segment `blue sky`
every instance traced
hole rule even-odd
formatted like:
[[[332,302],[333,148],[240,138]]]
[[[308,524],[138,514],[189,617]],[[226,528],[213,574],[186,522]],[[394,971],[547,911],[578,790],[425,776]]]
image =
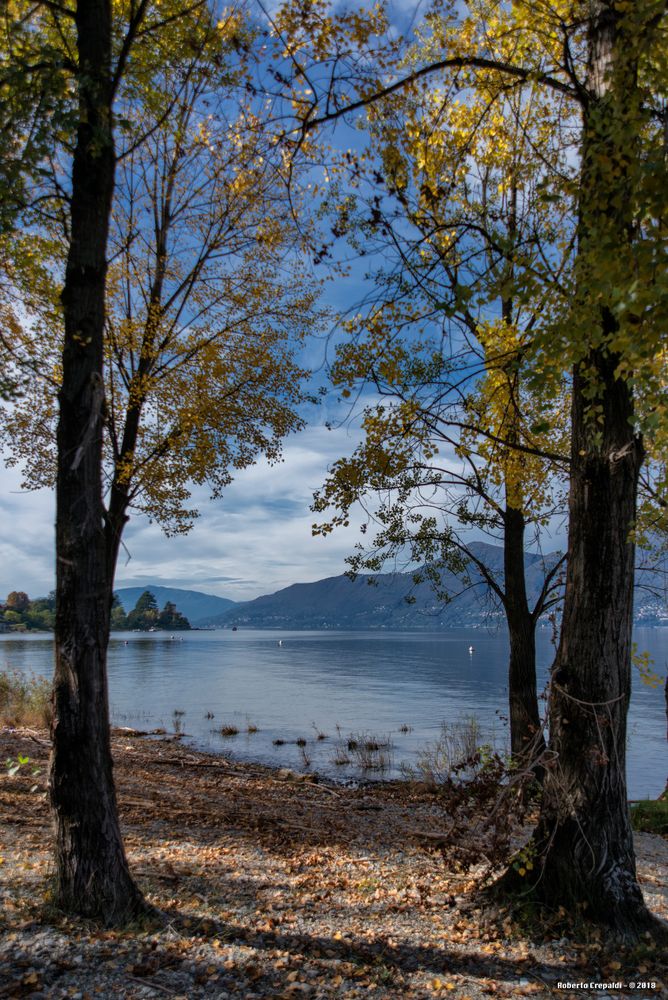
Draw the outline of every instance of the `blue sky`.
[[[331,391],[320,408],[309,407],[307,429],[285,441],[283,462],[272,467],[263,461],[239,473],[221,500],[210,502],[206,489],[193,490],[193,504],[201,514],[190,534],[169,539],[144,517],[133,516],[126,529],[116,576],[116,587],[159,583],[216,594],[236,600],[246,600],[297,582],[307,582],[342,573],[346,568],[345,557],[351,553],[358,538],[362,514],[353,515],[349,529],[339,529],[326,537],[312,537],[311,525],[315,517],[309,509],[314,491],[322,485],[331,462],[355,449],[358,432],[346,422],[348,407],[338,407],[335,392]],[[3,468],[0,472],[0,599],[11,590],[23,590],[35,597],[47,593],[54,586],[54,501],[50,490],[27,493],[21,489],[19,470]],[[333,308],[353,309],[365,293],[364,273],[374,266],[374,254],[351,264],[351,275],[328,285],[324,296]],[[319,371],[315,383],[326,384],[323,361],[334,352],[330,341],[314,340],[305,351],[306,364]],[[334,143],[340,147],[360,145],[360,134],[340,123],[334,133]],[[403,24],[414,6],[394,4],[392,23]],[[333,421],[334,430],[327,430],[325,421]]]

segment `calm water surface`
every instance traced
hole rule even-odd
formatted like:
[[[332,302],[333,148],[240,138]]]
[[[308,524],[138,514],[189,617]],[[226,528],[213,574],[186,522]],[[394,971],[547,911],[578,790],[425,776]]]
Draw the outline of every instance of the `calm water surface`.
[[[194,746],[244,759],[302,768],[305,762],[295,740],[306,739],[305,751],[314,770],[341,778],[361,776],[359,769],[333,764],[337,749],[353,734],[366,733],[389,738],[392,744],[391,767],[382,777],[398,775],[401,764],[415,764],[419,751],[438,736],[442,722],[458,723],[474,715],[480,724],[482,738],[503,747],[507,740],[505,672],[508,646],[505,635],[479,630],[454,630],[444,633],[238,631],[185,632],[171,640],[168,634],[114,633],[109,652],[110,703],[113,723],[138,728],[180,728]],[[628,774],[630,798],[655,797],[664,789],[668,770],[664,690],[643,685],[634,671],[634,687],[629,722]],[[1,635],[0,666],[50,676],[52,652],[50,637]],[[668,629],[644,629],[634,635],[640,650],[649,650],[657,673],[665,677],[668,660]],[[544,686],[553,655],[548,629],[538,632],[539,683]],[[224,738],[219,731],[224,724],[239,728],[238,736]],[[326,740],[316,740],[316,730],[327,734]],[[246,732],[249,724],[259,728],[254,734]]]

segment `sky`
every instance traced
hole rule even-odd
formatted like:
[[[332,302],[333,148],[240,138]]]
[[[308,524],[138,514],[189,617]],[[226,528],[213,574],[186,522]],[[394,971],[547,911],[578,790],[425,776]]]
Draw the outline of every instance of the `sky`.
[[[309,582],[346,572],[346,562],[360,536],[361,513],[353,513],[349,529],[338,529],[325,537],[312,537],[311,524],[316,518],[309,509],[314,491],[324,484],[328,467],[339,457],[353,451],[358,439],[331,397],[324,406],[311,412],[307,429],[285,441],[283,462],[273,467],[263,460],[240,472],[221,500],[211,501],[204,487],[193,490],[193,505],[201,515],[188,535],[169,539],[145,517],[134,515],[126,527],[115,580],[116,588],[156,584],[197,590],[237,600],[248,600],[298,582]],[[54,587],[54,497],[50,490],[27,492],[22,489],[20,471],[0,466],[0,600],[11,590],[23,590],[33,597],[43,596]],[[358,262],[347,281],[329,289],[325,297],[334,307],[343,304],[349,309],[364,296],[364,272],[370,267],[370,258]],[[349,128],[338,126],[335,142],[345,147],[356,138]],[[324,343],[319,341],[306,361],[316,368],[323,361]],[[395,22],[399,25],[413,7],[395,4]],[[328,430],[324,422],[334,416],[336,421],[334,430]]]
[[[133,515],[125,530],[115,581],[116,588],[154,583],[201,591],[238,600],[248,600],[298,582],[309,582],[346,572],[345,556],[351,554],[358,539],[362,514],[352,516],[349,529],[339,529],[325,537],[312,537],[311,524],[317,517],[309,510],[315,490],[322,486],[331,462],[355,449],[357,433],[340,423],[335,401],[331,396],[324,406],[311,412],[307,429],[285,441],[283,462],[272,467],[263,459],[239,473],[221,500],[211,501],[205,488],[194,489],[192,505],[201,513],[189,535],[168,538],[144,516]],[[6,469],[0,454],[0,601],[12,590],[23,590],[32,597],[45,596],[54,586],[54,496],[50,490],[27,492],[22,489],[20,469]],[[369,258],[342,285],[328,287],[325,298],[334,307],[343,303],[348,310],[363,296],[364,272],[369,268]],[[411,21],[415,12],[413,0],[394,0],[390,19],[395,32]],[[356,131],[339,122],[333,142],[341,148],[361,143]],[[315,343],[306,363],[317,369],[323,361],[325,343]],[[335,429],[328,431],[325,422],[335,416]],[[318,381],[325,382],[321,371]]]

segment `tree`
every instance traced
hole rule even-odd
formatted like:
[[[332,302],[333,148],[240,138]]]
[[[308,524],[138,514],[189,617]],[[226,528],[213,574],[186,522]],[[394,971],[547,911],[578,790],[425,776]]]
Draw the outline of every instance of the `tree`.
[[[201,21],[190,33],[188,46],[164,56],[121,87],[116,102],[125,147],[118,158],[111,223],[105,323],[105,401],[104,478],[108,493],[105,516],[107,557],[112,577],[130,508],[146,513],[169,533],[187,532],[198,512],[186,507],[191,483],[207,484],[215,497],[229,484],[233,471],[249,464],[261,453],[276,461],[283,436],[302,426],[295,409],[303,398],[303,371],[295,360],[300,341],[318,324],[314,283],[293,252],[300,246],[291,215],[299,200],[295,187],[291,205],[284,198],[284,180],[274,135],[254,118],[245,101],[252,56],[235,57],[240,46],[253,44],[253,27],[232,13],[224,22]],[[51,486],[55,464],[48,445],[56,410],[52,358],[60,348],[61,322],[45,271],[57,264],[59,246],[42,239],[41,296],[35,295],[36,264],[14,248],[12,279],[41,321],[39,335],[25,322],[14,342],[15,366],[39,373],[18,403],[9,410],[3,434],[13,462],[24,465],[26,486]]]
[[[123,607],[117,594],[114,592],[112,603],[110,618],[110,631],[121,631],[128,628],[128,621]]]
[[[172,602],[167,601],[163,609],[158,618],[158,628],[166,630],[189,630],[191,627],[188,620],[176,607]]]
[[[26,613],[26,620],[29,628],[34,629],[53,631],[55,621],[55,600],[52,594],[47,597],[38,599],[31,601],[28,609]]]
[[[22,614],[16,611],[6,610],[3,615],[4,622],[8,624],[14,629],[25,630],[25,624]]]
[[[6,608],[17,612],[22,613],[26,611],[30,603],[30,600],[27,594],[24,592],[11,591],[8,595],[6,601]]]
[[[263,453],[276,460],[282,436],[301,425],[294,408],[301,398],[301,370],[294,360],[290,337],[312,326],[312,291],[293,277],[294,245],[283,228],[291,213],[281,198],[281,157],[273,138],[263,134],[247,71],[255,36],[242,15],[231,12],[220,21],[206,2],[112,3],[107,0],[79,0],[70,7],[47,3],[24,6],[23,14],[46,59],[56,50],[67,80],[61,98],[73,124],[28,180],[40,193],[24,220],[30,232],[11,231],[3,247],[10,289],[23,299],[23,312],[13,311],[15,338],[6,346],[17,369],[34,373],[14,425],[27,447],[27,478],[34,484],[57,476],[57,581],[55,699],[50,794],[56,820],[56,902],[68,910],[114,922],[143,909],[143,901],[129,873],[118,824],[109,742],[106,663],[115,564],[130,506],[149,511],[169,530],[185,530],[195,513],[184,508],[189,482],[209,482],[216,496],[238,469]],[[56,455],[42,448],[57,416]],[[207,106],[215,98],[217,120]]]
[[[350,153],[340,163],[330,198],[335,234],[348,234],[352,247],[370,261],[374,291],[367,293],[362,311],[343,325],[350,339],[340,345],[331,377],[345,393],[380,394],[382,403],[364,408],[364,443],[350,460],[338,462],[314,508],[336,507],[338,524],[354,502],[381,503],[376,519],[382,527],[365,558],[362,550],[352,561],[354,568],[373,569],[405,550],[408,563],[426,563],[438,589],[440,563],[460,572],[463,586],[470,586],[466,565],[481,575],[505,614],[510,638],[509,687],[511,749],[517,757],[544,750],[536,687],[535,629],[539,618],[556,601],[559,559],[545,566],[545,583],[534,604],[529,602],[525,577],[525,534],[539,531],[564,504],[563,479],[566,468],[566,391],[555,394],[532,384],[526,349],[564,299],[573,252],[569,203],[554,205],[545,199],[543,187],[557,169],[566,169],[558,128],[544,125],[551,103],[528,85],[504,94],[497,80],[483,80],[470,89],[465,103],[452,98],[448,83],[434,87],[431,80],[367,108],[368,147],[350,163]],[[504,549],[503,573],[485,562],[470,546],[472,528],[492,536]],[[404,61],[413,65],[429,42],[427,32]]]
[[[576,177],[552,176],[546,195],[571,200],[577,241],[573,286],[568,304],[531,347],[531,365],[538,381],[572,369],[572,387],[568,568],[560,643],[552,675],[550,709],[550,745],[555,760],[546,777],[540,820],[530,848],[538,858],[536,882],[521,889],[538,899],[610,926],[618,936],[633,940],[646,931],[666,937],[646,909],[637,881],[625,780],[626,719],[630,692],[634,549],[633,536],[639,475],[648,440],[657,454],[664,454],[668,424],[665,399],[666,301],[665,209],[666,165],[664,148],[667,14],[665,5],[644,0],[633,5],[600,0],[586,3],[525,4],[477,3],[466,13],[438,5],[432,17],[433,38],[423,64],[381,86],[367,81],[361,94],[327,92],[327,105],[319,92],[302,112],[307,131],[443,71],[456,92],[465,93],[479,81],[496,80],[499,93],[529,83],[555,96],[553,113],[579,125],[562,137],[576,166]],[[518,889],[519,876],[510,871],[499,890]],[[300,67],[307,56],[299,49]]]
[[[127,624],[129,629],[147,630],[156,626],[158,622],[159,612],[157,602],[154,595],[150,591],[146,591],[141,594],[136,603],[134,609],[129,612],[127,619]]]
[[[665,322],[662,289],[667,288],[665,257],[661,262],[662,205],[654,185],[667,181],[665,163],[656,157],[658,137],[650,118],[651,84],[658,81],[656,57],[665,41],[665,10],[643,2],[630,9],[618,4],[594,3],[587,11],[582,113],[575,300],[571,316],[575,328],[567,343],[574,361],[568,567],[560,643],[553,671],[550,710],[550,746],[559,757],[546,782],[540,821],[532,842],[542,860],[539,896],[586,908],[589,916],[611,924],[618,934],[632,939],[653,926],[637,882],[627,800],[625,766],[626,718],[630,693],[631,642],[635,549],[629,533],[635,521],[638,480],[644,454],[641,429],[652,431],[635,406],[635,386],[644,378],[651,393],[660,375],[642,353],[665,349]]]
[[[52,594],[45,598],[31,600],[26,593],[13,591],[8,596],[4,606],[3,617],[6,623],[10,624],[14,627],[21,627],[21,630],[52,630],[54,625],[54,618],[55,602]]]
[[[49,784],[51,805],[56,819],[56,903],[65,909],[114,922],[143,910],[143,899],[130,874],[118,821],[110,745],[106,661],[111,602],[106,560],[101,476],[104,405],[104,334],[108,228],[113,194],[115,163],[113,106],[116,83],[112,60],[112,10],[109,0],[77,0],[75,10],[66,14],[68,36],[75,21],[77,69],[74,79],[79,107],[71,170],[70,235],[62,296],[64,331],[61,378],[58,399],[56,511],[56,599],[53,743]],[[143,18],[137,15],[129,23],[123,44],[128,49]]]

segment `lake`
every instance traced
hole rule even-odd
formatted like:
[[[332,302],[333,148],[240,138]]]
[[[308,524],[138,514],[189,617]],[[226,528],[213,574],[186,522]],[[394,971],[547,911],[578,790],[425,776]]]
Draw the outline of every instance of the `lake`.
[[[112,720],[115,725],[183,732],[192,746],[238,758],[303,770],[306,756],[312,770],[342,779],[398,776],[403,765],[414,766],[422,749],[438,737],[443,721],[454,726],[474,717],[480,726],[480,739],[502,748],[507,744],[507,637],[481,629],[435,633],[258,631],[241,629],[177,633],[173,640],[167,633],[114,633],[109,648],[109,683]],[[629,798],[656,797],[665,788],[667,772],[664,690],[645,686],[634,669],[628,750]],[[23,636],[0,634],[0,667],[51,676],[51,637],[35,634]],[[668,629],[639,629],[634,637],[639,649],[649,651],[656,672],[665,677],[668,654]],[[359,769],[359,747],[372,742],[392,745],[377,753],[390,765],[383,771]],[[544,687],[554,652],[548,628],[537,633],[539,684]],[[221,735],[222,727],[239,730],[236,735]],[[347,749],[351,739],[359,745],[357,751]]]

